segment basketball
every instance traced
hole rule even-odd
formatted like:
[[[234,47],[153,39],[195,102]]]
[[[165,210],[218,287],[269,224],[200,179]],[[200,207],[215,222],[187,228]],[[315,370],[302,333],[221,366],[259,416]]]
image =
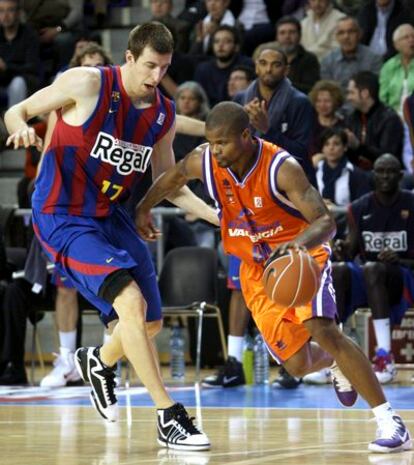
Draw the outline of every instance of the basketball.
[[[315,295],[320,285],[321,271],[319,266],[312,256],[301,250],[297,252],[293,250],[289,250],[287,254],[278,257],[273,260],[266,266],[262,278],[266,293],[269,298],[277,304],[286,308],[301,306],[309,303]]]

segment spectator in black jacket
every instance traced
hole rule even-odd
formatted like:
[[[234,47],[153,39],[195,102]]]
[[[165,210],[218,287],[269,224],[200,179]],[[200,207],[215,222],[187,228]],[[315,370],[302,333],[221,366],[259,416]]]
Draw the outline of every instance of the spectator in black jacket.
[[[239,65],[245,65],[253,67],[253,63],[252,59],[239,53],[240,47],[240,42],[239,35],[236,29],[230,26],[223,25],[218,28],[213,35],[213,48],[214,58],[208,60],[197,65],[194,76],[194,80],[200,84],[206,92],[211,106],[212,106],[224,100],[229,100],[227,89],[227,83],[232,70]]]
[[[250,122],[254,129],[255,134],[284,148],[299,161],[311,181],[315,184],[314,170],[309,157],[309,153],[312,130],[315,124],[315,112],[307,96],[295,88],[287,77],[289,66],[285,53],[277,47],[265,44],[256,57],[256,71],[257,77],[246,90],[235,96],[234,101],[245,106],[250,118]]]
[[[29,93],[35,90],[39,83],[39,41],[35,32],[28,25],[20,23],[20,8],[17,0],[0,0],[0,91],[8,99],[1,105],[6,108],[23,100],[29,95]]]
[[[378,78],[374,73],[367,71],[362,71],[353,76],[349,82],[347,92],[347,100],[355,110],[347,117],[346,122],[349,150],[348,154],[351,161],[362,168],[371,169],[376,159],[383,153],[390,153],[395,155],[401,162],[403,138],[403,126],[400,118],[396,112],[379,101],[378,94],[379,87]]]
[[[383,56],[386,61],[396,53],[392,39],[393,33],[398,26],[404,23],[413,23],[413,13],[404,4],[403,0],[369,0],[360,10],[358,16],[358,21],[362,30],[362,35],[361,42],[366,45],[370,46],[373,52]],[[381,17],[385,23],[385,28],[378,22],[378,17]]]

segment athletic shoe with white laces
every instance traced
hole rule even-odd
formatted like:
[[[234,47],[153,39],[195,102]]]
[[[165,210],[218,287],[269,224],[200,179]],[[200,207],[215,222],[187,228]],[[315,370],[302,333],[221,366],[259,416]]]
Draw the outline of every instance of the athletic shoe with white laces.
[[[391,383],[395,379],[397,372],[394,361],[394,358],[392,353],[385,350],[386,349],[379,348],[376,352],[375,356],[373,360],[373,368],[378,380],[382,384],[386,384]]]
[[[377,436],[376,440],[369,444],[368,449],[373,452],[382,453],[387,453],[411,450],[412,448],[412,442],[409,431],[404,424],[400,416],[394,414],[392,417],[382,420],[378,427],[376,436]]]
[[[42,387],[47,387],[51,388],[62,387],[69,385],[77,385],[81,384],[81,378],[75,366],[74,359],[74,355],[71,351],[67,355],[57,354],[52,354],[56,357],[53,364],[54,366],[53,370],[46,376],[41,380],[40,385]]]
[[[302,378],[303,383],[307,384],[318,385],[328,384],[332,382],[331,376],[331,372],[329,368],[325,368],[318,371],[310,373],[306,375]]]
[[[88,348],[79,348],[75,353],[75,364],[78,371],[84,381],[90,383],[92,388],[90,397],[92,403],[100,415],[108,421],[113,422],[118,420],[118,405],[114,390],[115,386],[115,370],[116,366],[112,368],[105,366],[99,358],[99,348],[90,347]]]
[[[354,405],[358,397],[358,394],[349,381],[343,374],[338,367],[335,362],[331,367],[331,372],[333,385],[337,396],[341,404],[347,407],[350,407]]]
[[[182,404],[177,403],[166,409],[157,409],[158,442],[161,446],[179,450],[207,450],[211,447],[208,437],[195,426],[193,422],[194,418],[190,417]]]

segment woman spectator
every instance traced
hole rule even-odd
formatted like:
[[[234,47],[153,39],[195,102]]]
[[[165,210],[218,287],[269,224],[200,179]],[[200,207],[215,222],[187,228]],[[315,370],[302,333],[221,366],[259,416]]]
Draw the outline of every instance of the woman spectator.
[[[337,237],[343,237],[346,227],[346,215],[339,211],[334,207],[345,206],[371,190],[370,178],[368,173],[353,165],[346,157],[347,143],[347,134],[343,129],[330,127],[324,130],[321,136],[322,153],[323,157],[317,164],[316,171],[317,186],[321,195],[329,207],[336,213],[337,229]]]
[[[316,124],[313,131],[313,138],[310,153],[315,167],[322,157],[321,150],[321,135],[326,128],[344,128],[344,123],[343,118],[338,112],[344,102],[343,96],[339,84],[334,81],[326,80],[320,80],[314,85],[309,94],[310,100],[316,111],[317,115]]]

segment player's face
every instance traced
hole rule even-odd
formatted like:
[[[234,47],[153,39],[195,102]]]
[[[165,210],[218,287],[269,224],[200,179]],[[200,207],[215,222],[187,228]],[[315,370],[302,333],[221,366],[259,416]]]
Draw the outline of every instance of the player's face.
[[[146,46],[140,56],[135,60],[131,52],[127,51],[126,55],[127,63],[131,77],[131,92],[137,97],[148,97],[152,95],[166,73],[168,68],[171,63],[172,54],[160,54],[151,49],[149,46]]]
[[[278,84],[288,73],[288,65],[284,63],[283,56],[278,51],[266,49],[261,52],[256,61],[256,73],[261,84],[266,87],[272,89],[276,88]]]
[[[376,162],[373,170],[374,176],[375,190],[379,192],[387,194],[387,193],[391,194],[397,191],[399,187],[399,183],[401,178],[401,169],[395,161],[386,159],[383,159]]]
[[[322,151],[327,161],[333,163],[338,162],[343,156],[347,147],[342,143],[341,137],[334,135],[327,140],[323,146]]]
[[[209,144],[209,147],[212,154],[221,168],[226,168],[231,167],[242,159],[246,136],[245,131],[241,134],[230,133],[226,130],[222,128],[217,128],[210,130],[206,129],[206,138]]]

